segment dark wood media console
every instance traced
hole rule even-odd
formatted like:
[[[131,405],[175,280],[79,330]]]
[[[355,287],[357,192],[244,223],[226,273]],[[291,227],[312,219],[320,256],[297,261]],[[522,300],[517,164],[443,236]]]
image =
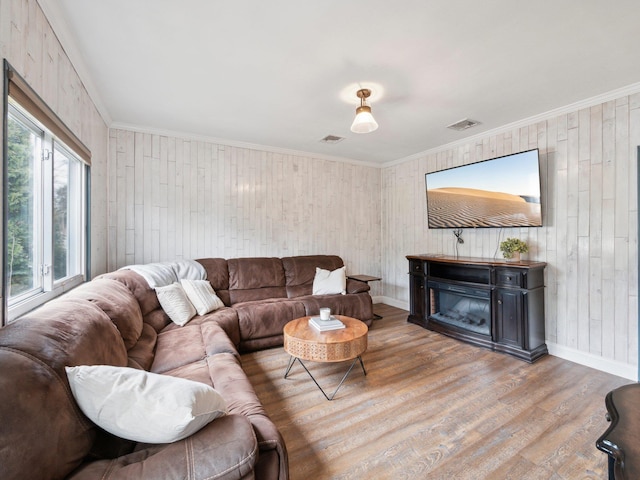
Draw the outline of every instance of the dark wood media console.
[[[528,362],[533,362],[548,353],[545,341],[544,296],[544,269],[547,263],[526,261],[510,262],[501,260],[437,255],[408,255],[410,282],[410,314],[407,320],[423,327],[469,343],[512,355]]]

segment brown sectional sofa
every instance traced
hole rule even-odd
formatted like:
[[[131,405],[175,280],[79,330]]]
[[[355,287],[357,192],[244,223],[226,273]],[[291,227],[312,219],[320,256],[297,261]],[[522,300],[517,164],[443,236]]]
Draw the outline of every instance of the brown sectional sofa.
[[[103,275],[30,313],[0,330],[0,478],[144,479],[288,479],[288,462],[285,444],[277,428],[268,417],[241,367],[239,352],[282,345],[282,328],[288,321],[301,316],[318,314],[318,307],[329,306],[335,313],[357,317],[370,325],[373,317],[371,297],[366,283],[348,280],[347,294],[312,296],[311,291],[316,267],[333,270],[342,266],[342,258],[334,256],[304,256],[283,258],[199,259],[209,281],[226,306],[204,316],[196,316],[183,327],[172,323],[159,305],[155,292],[140,275],[131,270],[121,270]],[[213,386],[225,398],[230,414],[215,420],[188,438],[169,444],[140,444],[115,437],[97,427],[82,414],[72,396],[64,368],[68,366],[101,364],[136,368],[197,381]]]

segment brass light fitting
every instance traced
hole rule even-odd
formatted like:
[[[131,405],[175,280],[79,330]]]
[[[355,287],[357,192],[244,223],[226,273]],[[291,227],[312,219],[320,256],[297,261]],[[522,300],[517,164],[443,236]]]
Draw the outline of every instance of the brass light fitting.
[[[374,131],[379,127],[371,112],[371,107],[366,104],[366,100],[371,94],[371,89],[361,89],[357,91],[357,95],[360,100],[360,106],[356,108],[356,116],[351,127],[351,131],[355,133],[369,133]]]

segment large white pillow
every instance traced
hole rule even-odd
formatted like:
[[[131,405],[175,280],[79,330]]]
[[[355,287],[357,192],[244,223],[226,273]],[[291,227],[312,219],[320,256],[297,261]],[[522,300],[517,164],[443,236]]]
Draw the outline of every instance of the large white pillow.
[[[344,266],[333,271],[322,269],[317,267],[312,290],[313,295],[340,294],[346,294],[346,268]]]
[[[210,312],[218,309],[224,307],[224,303],[222,301],[215,293],[209,281],[205,280],[194,280],[182,279],[181,284],[189,300],[193,305],[199,315],[204,315]]]
[[[80,408],[88,418],[103,429],[121,438],[144,443],[171,443],[190,436],[215,419],[227,413],[226,403],[217,391],[205,384],[180,378],[157,374],[133,368],[98,365],[88,366],[65,367],[73,394]]]
[[[177,282],[163,287],[158,287],[155,289],[159,302],[163,309],[174,323],[183,326],[196,315],[196,310],[188,298],[181,284]]]

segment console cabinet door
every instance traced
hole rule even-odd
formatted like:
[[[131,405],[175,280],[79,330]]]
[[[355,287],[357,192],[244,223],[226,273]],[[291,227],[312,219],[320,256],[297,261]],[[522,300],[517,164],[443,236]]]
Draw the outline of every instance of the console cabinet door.
[[[494,308],[496,325],[495,326],[495,342],[520,348],[524,348],[524,296],[522,292],[517,290],[503,289],[496,289]]]
[[[410,274],[410,314],[413,319],[423,321],[426,319],[427,305],[426,288],[425,290],[426,281],[423,275]]]

